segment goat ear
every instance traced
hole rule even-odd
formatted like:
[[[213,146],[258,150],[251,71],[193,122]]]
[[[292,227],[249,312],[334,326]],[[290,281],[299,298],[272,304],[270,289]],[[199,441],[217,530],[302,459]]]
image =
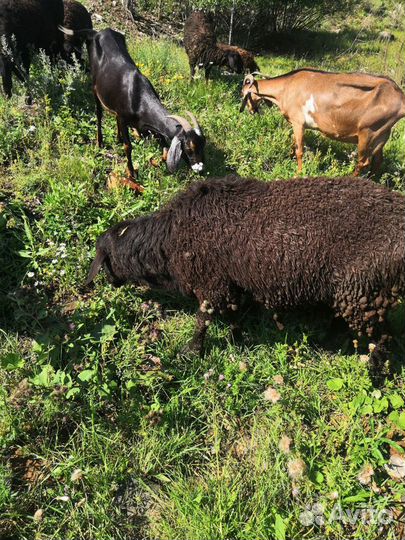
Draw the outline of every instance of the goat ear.
[[[96,256],[91,265],[89,273],[85,282],[85,286],[87,286],[91,284],[101,268],[102,265],[105,260],[106,256],[104,252],[100,250],[97,250]]]
[[[179,165],[181,159],[182,153],[182,148],[181,141],[177,135],[173,139],[168,152],[167,157],[167,161],[166,161],[168,169],[170,173],[174,173],[177,169]]]

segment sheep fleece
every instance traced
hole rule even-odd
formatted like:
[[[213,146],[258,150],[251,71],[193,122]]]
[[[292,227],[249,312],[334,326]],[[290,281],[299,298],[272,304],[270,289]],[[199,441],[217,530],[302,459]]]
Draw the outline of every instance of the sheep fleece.
[[[387,308],[396,304],[398,296],[403,295],[405,278],[405,197],[373,182],[355,177],[299,179],[265,182],[231,176],[193,184],[161,210],[150,216],[118,224],[99,239],[98,247],[107,248],[111,267],[124,281],[145,281],[152,285],[176,289],[187,295],[196,296],[200,303],[207,302],[217,310],[236,300],[240,292],[249,292],[257,300],[274,309],[322,303],[332,306],[337,314],[343,316],[352,328],[371,335],[377,322],[383,322]]]

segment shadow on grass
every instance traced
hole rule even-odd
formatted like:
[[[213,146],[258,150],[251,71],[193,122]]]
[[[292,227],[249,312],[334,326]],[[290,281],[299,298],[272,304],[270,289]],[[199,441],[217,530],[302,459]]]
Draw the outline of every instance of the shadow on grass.
[[[303,335],[307,336],[311,346],[331,354],[355,354],[353,341],[356,337],[341,318],[335,318],[333,312],[328,306],[320,305],[304,308],[300,308],[282,313],[278,319],[284,328],[278,329],[273,317],[274,311],[266,309],[261,305],[247,301],[242,303],[240,311],[233,317],[226,316],[218,317],[217,321],[229,328],[229,340],[234,339],[235,344],[251,346],[266,344],[285,343],[292,346],[296,343],[302,341]],[[400,361],[394,364],[399,368],[405,359],[405,306],[401,306],[391,313],[388,321],[389,329],[393,337],[392,350],[394,357]],[[195,315],[197,308],[197,301],[163,292],[148,290],[142,294],[143,299],[151,301],[158,301],[166,311],[175,311],[180,310],[190,315]],[[373,340],[360,339],[359,353],[367,352],[368,342]],[[211,346],[217,344],[215,338],[210,337],[208,332],[205,351],[209,352]],[[230,325],[235,322],[241,331],[233,336]]]
[[[343,55],[348,54],[357,48],[363,43],[377,43],[378,36],[377,33],[369,30],[346,28],[342,30],[336,28],[336,32],[303,30],[297,30],[293,32],[283,32],[271,34],[267,39],[261,41],[260,46],[272,52],[279,54],[289,54],[301,58],[306,58],[310,60],[322,60],[325,54],[331,53],[335,53]],[[378,45],[373,46],[378,50]]]

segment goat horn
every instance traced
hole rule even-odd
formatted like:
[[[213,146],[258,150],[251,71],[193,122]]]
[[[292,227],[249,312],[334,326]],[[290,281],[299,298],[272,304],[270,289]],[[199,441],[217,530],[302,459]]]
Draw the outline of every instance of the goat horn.
[[[176,115],[169,115],[166,117],[176,120],[179,124],[185,131],[189,131],[192,129],[190,123],[184,118],[180,116]]]
[[[193,126],[195,130],[201,133],[202,131],[200,126],[194,114],[189,111],[186,111],[186,113],[190,118],[192,122]]]
[[[263,74],[258,71],[255,71],[250,74],[254,76],[254,77],[258,76],[264,79],[268,80],[274,78],[268,75]]]

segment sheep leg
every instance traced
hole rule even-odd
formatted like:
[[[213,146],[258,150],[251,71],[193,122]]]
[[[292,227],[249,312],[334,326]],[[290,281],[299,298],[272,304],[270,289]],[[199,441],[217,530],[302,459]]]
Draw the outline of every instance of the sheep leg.
[[[191,353],[200,354],[202,353],[204,341],[208,327],[212,321],[213,315],[205,311],[201,311],[201,309],[199,309],[196,316],[196,328],[193,337],[185,347],[183,348],[182,353]]]
[[[190,61],[190,79],[193,80],[195,75],[195,64],[192,64]]]
[[[0,58],[0,71],[2,78],[3,89],[5,94],[7,98],[11,98],[12,94],[12,69],[10,64],[7,59]]]
[[[387,334],[382,334],[370,356],[369,361],[369,372],[374,384],[378,385],[383,382],[384,376],[384,365],[387,359],[389,350],[387,346],[387,343],[391,337]]]
[[[138,176],[134,169],[132,159],[132,145],[130,139],[129,131],[128,129],[128,125],[123,122],[122,120],[117,117],[117,120],[124,144],[124,147],[127,159],[127,173],[129,177],[134,179]]]
[[[302,171],[303,159],[304,137],[304,129],[303,125],[299,124],[293,124],[293,136],[295,143],[295,153],[298,165],[297,172],[299,175]]]
[[[206,66],[205,69],[205,81],[207,82],[209,81],[209,77],[212,67],[211,63],[210,65]]]
[[[97,144],[99,148],[103,148],[104,144],[103,140],[102,127],[103,110],[102,105],[96,93],[94,93],[95,101],[96,105],[97,127]]]

